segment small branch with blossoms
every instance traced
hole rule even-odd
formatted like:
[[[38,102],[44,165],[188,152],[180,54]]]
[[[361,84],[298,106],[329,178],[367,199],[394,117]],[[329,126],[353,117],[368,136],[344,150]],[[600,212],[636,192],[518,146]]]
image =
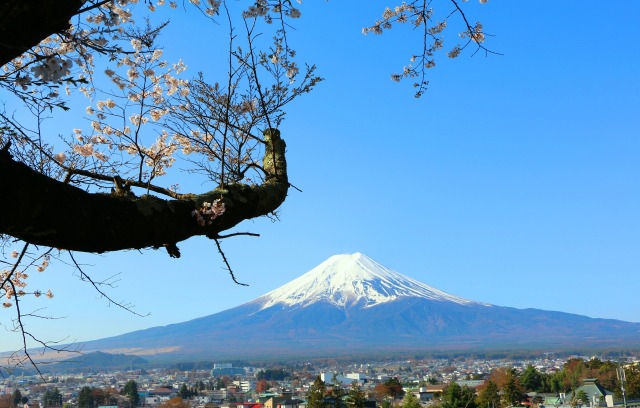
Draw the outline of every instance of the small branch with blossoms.
[[[229,73],[225,87],[205,83],[201,77],[191,82],[181,74],[187,67],[182,61],[172,64],[162,59],[162,52],[154,43],[162,26],[134,28],[128,0],[86,3],[73,27],[54,33],[35,48],[12,60],[0,76],[0,86],[32,105],[38,125],[31,128],[0,111],[0,119],[9,131],[0,133],[0,172],[5,177],[0,186],[11,194],[0,196],[0,210],[9,210],[0,221],[0,232],[32,244],[63,249],[82,280],[88,281],[107,301],[135,313],[128,305],[113,301],[76,261],[72,251],[101,252],[131,248],[164,248],[172,258],[181,256],[177,244],[191,236],[203,236],[215,241],[233,281],[238,283],[218,240],[251,233],[221,234],[244,220],[273,213],[285,199],[290,185],[286,174],[285,145],[276,129],[284,115],[282,107],[302,93],[309,92],[318,81],[311,67],[303,77],[292,60],[295,53],[287,46],[284,18],[298,18],[300,13],[288,3],[270,2],[264,11],[279,18],[282,25],[269,56],[254,49],[253,40],[263,33],[250,34],[244,51],[236,47],[230,30]],[[92,100],[85,113],[90,125],[84,128],[77,127],[62,137],[68,148],[61,152],[59,144],[49,141],[40,116],[45,108],[66,107],[62,94],[70,95],[76,89]],[[174,189],[161,187],[157,182],[178,159],[200,156],[201,169],[219,186],[200,194],[178,193]],[[29,340],[46,347],[28,332],[23,317],[41,317],[31,313],[24,314],[17,297],[29,294],[18,286],[27,282],[19,269],[6,284],[13,306],[18,312],[16,331],[22,332],[25,360],[35,364],[26,345]],[[95,56],[109,59],[103,71],[111,88],[99,89]],[[209,0],[201,6],[208,16],[216,15],[223,3]],[[38,272],[49,266],[49,256],[27,266]],[[53,292],[35,290],[33,296],[53,297]],[[160,2],[148,1],[151,12]]]
[[[200,208],[192,210],[192,216],[195,217],[197,222],[199,226],[211,225],[215,219],[224,214],[225,210],[225,204],[222,200],[222,197],[213,201],[212,203],[208,202],[203,202]]]
[[[404,66],[402,72],[392,74],[391,79],[397,83],[405,79],[414,79],[415,97],[419,98],[426,92],[429,82],[426,78],[428,70],[436,66],[436,53],[444,48],[444,38],[443,34],[454,16],[460,17],[464,30],[458,33],[459,37],[468,39],[465,45],[456,44],[445,54],[450,58],[457,58],[466,47],[473,43],[476,47],[474,54],[482,50],[487,54],[499,54],[488,49],[484,44],[487,35],[482,24],[478,22],[473,25],[468,21],[466,13],[462,9],[457,0],[449,0],[454,7],[452,11],[438,19],[434,10],[431,6],[434,1],[420,0],[409,1],[392,8],[387,7],[382,15],[382,19],[377,20],[374,25],[362,29],[363,34],[373,34],[380,35],[397,24],[409,25],[412,29],[422,28],[422,52],[410,57],[411,64]],[[489,0],[478,0],[482,4],[486,4]],[[445,5],[439,5],[442,9]]]
[[[13,326],[10,330],[20,333],[22,341],[22,348],[20,352],[13,353],[8,360],[10,366],[19,367],[27,363],[33,366],[41,376],[38,365],[45,363],[40,360],[37,364],[32,354],[33,344],[41,346],[43,351],[74,352],[69,346],[57,347],[57,342],[44,342],[29,332],[24,318],[54,319],[51,317],[43,316],[35,312],[24,312],[21,305],[23,299],[30,294],[37,298],[43,295],[51,300],[54,296],[50,289],[45,294],[38,290],[31,292],[25,290],[28,284],[28,270],[33,269],[41,274],[50,265],[50,256],[53,249],[48,249],[39,254],[29,252],[30,247],[29,243],[24,243],[21,250],[12,250],[9,256],[15,260],[11,268],[0,271],[0,297],[4,298],[2,305],[6,308],[13,308],[16,314],[13,320]]]

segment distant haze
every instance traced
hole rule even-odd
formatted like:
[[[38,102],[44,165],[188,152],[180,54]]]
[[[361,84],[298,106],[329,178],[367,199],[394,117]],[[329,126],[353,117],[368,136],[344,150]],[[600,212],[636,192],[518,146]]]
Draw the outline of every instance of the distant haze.
[[[142,355],[149,359],[269,358],[353,355],[448,350],[536,350],[555,351],[582,348],[633,348],[639,345],[640,324],[607,319],[596,319],[573,314],[532,309],[518,309],[475,302],[446,293],[386,268],[363,254],[335,255],[293,281],[252,301],[225,311],[182,323],[136,331],[115,337],[84,343],[85,351],[97,350],[106,352]]]

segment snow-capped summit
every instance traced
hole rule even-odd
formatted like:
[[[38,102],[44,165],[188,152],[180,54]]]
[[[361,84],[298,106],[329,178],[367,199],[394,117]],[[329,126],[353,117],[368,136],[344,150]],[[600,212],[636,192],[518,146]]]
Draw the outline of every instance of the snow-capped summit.
[[[167,358],[220,359],[293,357],[297,359],[309,357],[349,356],[369,354],[378,356],[389,353],[411,353],[416,356],[428,350],[517,350],[550,348],[556,350],[569,350],[597,348],[640,348],[640,324],[580,316],[561,312],[535,309],[517,309],[480,303],[453,296],[388,269],[360,253],[334,256],[300,277],[257,299],[227,310],[185,322],[147,329],[82,344],[84,351],[96,350],[119,353],[124,350],[150,358],[155,354],[165,362]]]
[[[465,304],[480,304],[475,302],[452,295],[434,288],[387,268],[361,253],[334,255],[303,275],[255,300],[262,303],[262,310],[277,304],[289,306],[306,306],[321,301],[326,301],[336,306],[343,308],[356,304],[366,307],[371,307],[396,300],[403,297],[414,297]]]

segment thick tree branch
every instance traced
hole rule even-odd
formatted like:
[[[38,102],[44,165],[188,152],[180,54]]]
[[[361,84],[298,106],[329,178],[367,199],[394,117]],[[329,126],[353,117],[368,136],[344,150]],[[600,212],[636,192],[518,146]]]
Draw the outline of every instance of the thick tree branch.
[[[70,26],[69,20],[81,10],[85,0],[0,0],[0,66],[4,65],[38,44],[44,39],[53,34],[67,30]]]
[[[213,238],[244,220],[269,214],[277,209],[285,200],[289,185],[286,172],[285,145],[277,129],[264,131],[266,148],[263,164],[266,175],[264,183],[256,186],[237,184],[227,185],[199,195],[185,195],[183,199],[165,200],[149,195],[139,197],[97,193],[91,193],[40,174],[23,164],[12,159],[7,149],[0,150],[0,234],[6,234],[32,244],[77,251],[100,253],[110,251],[164,246],[171,250],[171,256],[179,256],[175,244],[191,237],[201,235]],[[225,206],[225,212],[204,226],[199,225],[192,213],[206,202],[211,203],[220,198]]]

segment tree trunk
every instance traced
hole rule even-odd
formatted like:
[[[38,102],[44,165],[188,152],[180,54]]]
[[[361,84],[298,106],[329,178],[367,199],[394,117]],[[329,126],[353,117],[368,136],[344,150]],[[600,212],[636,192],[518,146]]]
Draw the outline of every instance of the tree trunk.
[[[84,0],[0,0],[0,66],[4,65],[38,44],[44,39],[53,34],[62,32],[70,27],[70,19],[83,8]]]

